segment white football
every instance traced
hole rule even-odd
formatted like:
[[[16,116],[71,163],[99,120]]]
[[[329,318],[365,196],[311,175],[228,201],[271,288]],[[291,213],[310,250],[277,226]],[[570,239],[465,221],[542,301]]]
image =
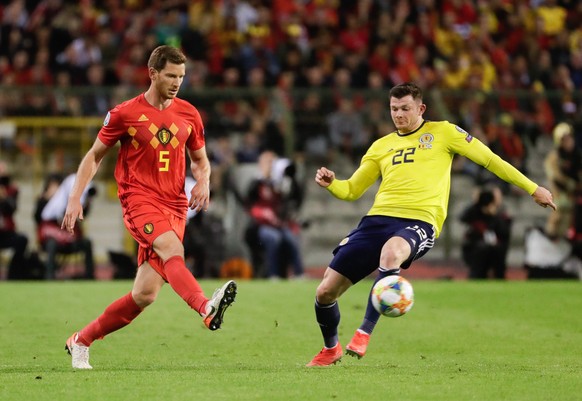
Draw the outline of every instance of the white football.
[[[396,275],[390,275],[378,281],[374,286],[371,293],[372,304],[377,311],[384,316],[393,317],[401,316],[407,313],[412,307],[414,303],[414,293],[413,288],[409,281],[403,277]]]

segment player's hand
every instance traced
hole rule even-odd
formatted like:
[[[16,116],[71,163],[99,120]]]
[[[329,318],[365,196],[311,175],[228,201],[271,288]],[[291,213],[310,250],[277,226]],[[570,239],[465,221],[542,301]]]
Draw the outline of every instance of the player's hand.
[[[198,213],[202,210],[207,211],[209,204],[210,199],[209,181],[197,181],[196,185],[192,188],[190,200],[188,205],[190,209],[194,210]]]
[[[322,187],[326,188],[330,185],[335,178],[335,173],[332,171],[324,167],[322,167],[317,170],[315,177],[315,182]]]
[[[539,186],[536,190],[532,195],[535,202],[539,205],[545,208],[549,206],[554,210],[556,210],[556,206],[553,200],[553,197],[550,191],[543,187]]]
[[[61,229],[65,230],[72,234],[74,233],[74,229],[77,219],[83,220],[83,208],[81,204],[80,199],[69,198],[64,217],[63,218],[61,226]]]

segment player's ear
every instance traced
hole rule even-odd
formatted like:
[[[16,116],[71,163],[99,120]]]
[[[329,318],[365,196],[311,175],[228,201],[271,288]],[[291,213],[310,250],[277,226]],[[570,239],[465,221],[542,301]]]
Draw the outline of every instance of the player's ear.
[[[419,114],[422,115],[426,110],[426,104],[422,103],[419,106]]]
[[[149,78],[152,80],[154,80],[158,73],[158,72],[155,68],[151,67],[148,68],[149,76]]]

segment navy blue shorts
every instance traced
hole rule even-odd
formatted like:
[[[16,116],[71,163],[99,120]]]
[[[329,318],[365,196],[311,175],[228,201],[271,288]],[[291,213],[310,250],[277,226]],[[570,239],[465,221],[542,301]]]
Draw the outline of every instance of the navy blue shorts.
[[[357,228],[350,232],[333,251],[334,256],[330,264],[331,268],[346,277],[354,284],[371,274],[378,268],[382,248],[389,239],[395,236],[403,238],[411,245],[411,256],[400,266],[383,266],[387,268],[408,268],[412,262],[427,253],[434,245],[435,235],[433,226],[423,221],[385,216],[365,216],[360,222]]]

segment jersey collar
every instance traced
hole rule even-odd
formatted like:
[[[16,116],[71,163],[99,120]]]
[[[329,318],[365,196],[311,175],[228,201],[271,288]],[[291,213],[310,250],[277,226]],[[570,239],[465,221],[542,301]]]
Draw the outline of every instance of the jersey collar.
[[[413,131],[406,133],[400,133],[397,129],[396,132],[398,136],[400,136],[404,137],[405,136],[411,135],[417,132],[421,129],[422,129],[425,124],[427,121],[428,120],[423,120],[422,124],[416,129]]]

